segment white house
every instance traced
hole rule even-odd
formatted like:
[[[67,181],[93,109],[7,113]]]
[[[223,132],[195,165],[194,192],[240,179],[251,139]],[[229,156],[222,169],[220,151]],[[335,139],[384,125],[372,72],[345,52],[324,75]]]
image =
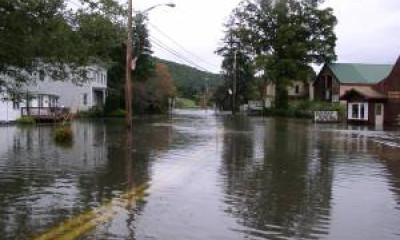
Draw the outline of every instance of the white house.
[[[75,83],[71,79],[63,81],[56,81],[49,76],[38,76],[38,79],[35,84],[31,84],[28,89],[34,92],[49,95],[59,96],[58,106],[61,107],[69,108],[73,114],[82,111],[86,111],[96,107],[100,107],[104,106],[107,93],[107,70],[103,67],[97,65],[93,66],[87,67],[87,79],[81,82]],[[39,99],[42,101],[46,101],[46,99]],[[39,104],[43,104],[39,100]]]
[[[292,84],[287,87],[288,95],[290,99],[308,99],[312,100],[313,98],[313,86],[309,82],[299,81],[294,81]],[[275,84],[271,83],[270,83],[266,85],[265,92],[265,100],[264,98],[266,108],[269,108],[274,106],[275,97],[276,93],[276,88]]]
[[[0,122],[7,122],[14,121],[20,118],[21,113],[19,104],[10,100],[10,95],[6,90],[5,88],[1,88],[0,91]]]
[[[60,107],[69,108],[72,113],[76,113],[80,111],[86,111],[96,107],[104,107],[107,91],[107,70],[103,67],[98,65],[94,65],[86,68],[87,72],[87,78],[79,82],[74,82],[71,78],[63,80],[54,80],[51,76],[43,74],[35,73],[30,76],[31,82],[18,88],[20,98],[16,99],[3,87],[0,92],[0,122],[11,122],[16,120],[21,117],[21,112],[25,107],[34,108],[49,108]],[[13,82],[12,77],[4,77],[7,83]]]

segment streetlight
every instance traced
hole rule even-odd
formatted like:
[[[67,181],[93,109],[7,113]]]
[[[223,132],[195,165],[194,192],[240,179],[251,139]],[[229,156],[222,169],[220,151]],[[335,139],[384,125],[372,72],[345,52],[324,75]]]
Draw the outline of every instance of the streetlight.
[[[151,7],[150,7],[143,11],[139,11],[141,12],[139,13],[146,14],[150,11],[158,7],[163,6],[169,7],[173,8],[176,7],[176,4],[171,2],[172,3],[164,3],[155,5]]]
[[[128,128],[132,129],[132,70],[134,70],[136,66],[136,62],[137,58],[133,59],[132,54],[133,41],[132,36],[132,12],[133,14],[132,0],[128,0],[128,16],[127,33],[126,64],[126,69],[125,92],[125,99],[126,119],[126,123]],[[141,12],[142,14],[146,15],[150,11],[160,6],[175,7],[175,3],[166,3],[162,4],[158,4],[151,7]]]

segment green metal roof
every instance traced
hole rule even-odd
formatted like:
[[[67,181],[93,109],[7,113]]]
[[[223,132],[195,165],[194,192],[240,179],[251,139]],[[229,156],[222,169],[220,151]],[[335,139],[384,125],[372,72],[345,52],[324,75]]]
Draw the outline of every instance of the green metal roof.
[[[360,64],[338,63],[331,63],[327,65],[341,83],[358,84],[374,84],[379,82],[387,77],[393,69],[394,65],[384,64]]]

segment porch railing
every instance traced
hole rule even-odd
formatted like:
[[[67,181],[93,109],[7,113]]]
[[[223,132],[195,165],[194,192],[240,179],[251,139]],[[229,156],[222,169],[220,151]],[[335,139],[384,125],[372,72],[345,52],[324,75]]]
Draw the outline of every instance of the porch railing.
[[[24,116],[29,116],[37,118],[60,118],[64,116],[68,115],[70,110],[68,108],[50,107],[46,108],[38,107],[25,107],[21,108],[21,115]]]

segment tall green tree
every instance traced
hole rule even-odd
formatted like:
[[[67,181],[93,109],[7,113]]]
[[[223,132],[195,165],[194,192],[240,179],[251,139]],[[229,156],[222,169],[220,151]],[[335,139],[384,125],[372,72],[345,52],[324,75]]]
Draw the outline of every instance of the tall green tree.
[[[134,79],[137,81],[146,81],[152,74],[155,70],[155,62],[152,56],[153,53],[151,47],[148,30],[146,22],[147,20],[147,16],[139,13],[134,17],[133,36],[133,54],[134,58],[137,58],[137,65],[136,69],[134,73]]]
[[[288,98],[287,87],[292,81],[307,79],[312,71],[310,64],[321,64],[325,62],[329,62],[336,59],[335,48],[337,39],[334,30],[337,20],[331,8],[322,8],[321,4],[325,1],[323,0],[245,0],[233,11],[232,16],[234,33],[243,45],[247,46],[252,52],[251,56],[260,73],[264,75],[264,78],[274,83],[276,87],[276,96],[275,103],[277,108],[287,108],[288,104]],[[262,59],[262,65],[256,61],[258,59]]]
[[[236,19],[232,16],[226,25],[227,30],[224,38],[223,39],[224,45],[217,50],[217,53],[223,57],[222,66],[222,72],[225,82],[217,91],[216,99],[225,110],[230,109],[236,111],[241,104],[246,102],[252,98],[252,88],[254,84],[254,70],[252,57],[252,53],[250,50],[248,45],[244,44],[236,28]],[[227,102],[233,103],[233,98],[235,98],[235,106],[226,107],[228,106]],[[222,103],[221,100],[225,102],[226,103]]]
[[[15,76],[17,81],[29,81],[32,74],[40,68],[51,73],[55,72],[54,77],[62,79],[67,69],[72,70],[87,64],[93,59],[107,60],[109,47],[114,40],[123,41],[117,35],[118,17],[123,13],[116,0],[83,0],[81,5],[71,0],[0,0],[0,74],[6,74]]]
[[[146,23],[146,16],[138,14],[134,17],[133,36],[133,58],[136,59],[136,68],[133,74],[133,87],[134,91],[133,107],[136,113],[140,112],[141,113],[145,111],[148,104],[146,101],[149,99],[155,100],[146,95],[152,92],[146,89],[151,85],[145,84],[151,79],[153,79],[156,74],[155,67],[155,62],[152,56],[151,44],[149,40],[148,29]],[[111,62],[108,73],[108,85],[110,93],[106,103],[106,111],[109,112],[119,108],[124,108],[125,67],[126,51],[126,43],[122,42],[121,44],[117,45],[112,49],[111,58]],[[140,97],[135,95],[140,93]]]

